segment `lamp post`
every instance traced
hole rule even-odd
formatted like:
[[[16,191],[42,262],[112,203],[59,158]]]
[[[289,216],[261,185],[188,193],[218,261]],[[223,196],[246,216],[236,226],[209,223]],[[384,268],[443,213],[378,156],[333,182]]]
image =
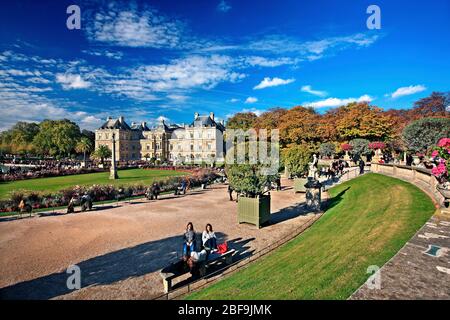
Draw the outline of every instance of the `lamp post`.
[[[117,172],[116,162],[116,158],[115,139],[115,133],[113,133],[112,136],[112,154],[110,172],[110,176],[109,178],[113,180],[119,178]]]

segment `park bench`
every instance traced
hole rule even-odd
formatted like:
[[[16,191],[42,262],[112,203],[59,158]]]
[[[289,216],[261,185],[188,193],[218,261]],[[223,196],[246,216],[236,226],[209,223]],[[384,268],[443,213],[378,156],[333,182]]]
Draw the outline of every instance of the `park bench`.
[[[172,281],[177,278],[191,271],[186,267],[184,261],[181,260],[171,264],[160,271],[160,275],[163,280],[164,290],[165,293],[169,293],[172,288]],[[235,249],[231,249],[226,252],[222,254],[216,253],[210,253],[207,258],[206,261],[200,262],[198,266],[200,275],[202,277],[206,275],[207,268],[219,262],[223,262],[223,261],[227,264],[232,264],[232,257],[235,252]]]

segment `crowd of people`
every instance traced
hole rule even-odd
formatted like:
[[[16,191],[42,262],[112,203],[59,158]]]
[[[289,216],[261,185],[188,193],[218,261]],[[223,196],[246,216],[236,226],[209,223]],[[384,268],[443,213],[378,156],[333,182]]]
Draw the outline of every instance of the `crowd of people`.
[[[320,170],[319,177],[321,176],[325,176],[327,178],[333,178],[341,176],[344,174],[344,169],[349,167],[349,165],[347,161],[341,159],[337,159],[339,160],[332,161],[329,166],[330,167],[325,167]]]

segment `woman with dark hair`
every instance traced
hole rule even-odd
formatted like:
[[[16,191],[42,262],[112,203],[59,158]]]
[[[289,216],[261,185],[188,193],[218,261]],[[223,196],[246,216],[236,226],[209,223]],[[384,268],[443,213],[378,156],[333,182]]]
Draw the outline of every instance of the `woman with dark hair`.
[[[202,238],[203,247],[207,250],[212,250],[217,249],[217,240],[211,224],[208,223],[205,228],[205,231],[203,231]]]
[[[196,237],[194,229],[192,222],[189,222],[186,227],[186,230],[183,237],[184,242],[183,247],[183,255],[186,256],[190,256],[190,253],[196,250]]]

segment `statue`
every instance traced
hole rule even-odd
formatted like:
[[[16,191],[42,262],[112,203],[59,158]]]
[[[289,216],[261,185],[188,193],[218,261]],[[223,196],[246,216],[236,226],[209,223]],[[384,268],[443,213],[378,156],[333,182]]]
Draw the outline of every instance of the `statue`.
[[[309,163],[309,168],[308,177],[310,177],[314,180],[317,180],[318,164],[318,159],[316,154],[313,154],[313,158],[312,162]]]

